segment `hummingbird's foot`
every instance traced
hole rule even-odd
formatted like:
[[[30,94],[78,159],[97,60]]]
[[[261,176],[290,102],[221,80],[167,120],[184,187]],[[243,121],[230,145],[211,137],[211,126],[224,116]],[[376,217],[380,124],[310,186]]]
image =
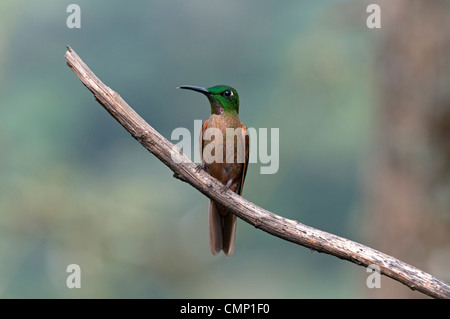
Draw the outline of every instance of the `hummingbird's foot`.
[[[202,164],[198,164],[195,169],[195,172],[198,173],[202,170],[204,170],[204,165]]]
[[[230,179],[225,186],[224,184],[222,188],[221,186],[221,192],[223,193],[227,191],[230,187],[232,182],[232,179]]]

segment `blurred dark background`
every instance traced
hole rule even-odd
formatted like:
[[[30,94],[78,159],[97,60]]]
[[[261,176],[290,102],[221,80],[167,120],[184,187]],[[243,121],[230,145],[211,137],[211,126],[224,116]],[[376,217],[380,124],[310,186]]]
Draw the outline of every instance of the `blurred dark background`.
[[[367,289],[365,269],[327,255],[319,254],[271,236],[243,222],[238,222],[235,254],[229,259],[209,254],[206,198],[188,185],[172,178],[172,172],[141,146],[95,101],[92,95],[65,64],[65,45],[70,45],[105,84],[115,90],[153,127],[168,138],[176,127],[193,129],[194,119],[208,119],[210,107],[204,97],[174,89],[182,83],[207,87],[225,83],[238,89],[241,101],[240,118],[250,128],[280,128],[280,167],[275,175],[260,175],[258,163],[250,166],[242,196],[277,214],[362,243],[406,261],[446,281],[450,281],[450,32],[450,2],[445,0],[345,1],[138,1],[77,1],[81,9],[81,29],[69,29],[66,25],[68,1],[1,0],[0,8],[0,298],[295,298],[424,297],[383,276],[380,289]],[[66,288],[66,266],[73,263],[81,266],[81,289]],[[381,6],[381,29],[368,29],[366,7],[372,2]]]

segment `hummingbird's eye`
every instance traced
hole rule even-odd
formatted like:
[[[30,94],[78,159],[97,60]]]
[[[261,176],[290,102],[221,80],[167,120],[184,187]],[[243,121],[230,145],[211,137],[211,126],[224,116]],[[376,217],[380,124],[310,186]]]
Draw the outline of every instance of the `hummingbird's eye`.
[[[230,90],[226,90],[224,91],[223,91],[221,95],[227,98],[231,98],[229,97],[233,96],[233,92]]]

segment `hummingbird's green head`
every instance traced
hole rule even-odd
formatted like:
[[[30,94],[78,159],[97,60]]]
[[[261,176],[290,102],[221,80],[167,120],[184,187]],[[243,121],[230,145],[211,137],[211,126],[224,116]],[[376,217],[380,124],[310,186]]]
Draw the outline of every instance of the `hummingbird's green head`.
[[[209,101],[211,105],[211,114],[215,114],[219,115],[225,113],[239,113],[239,97],[237,91],[233,88],[229,86],[223,85],[219,85],[208,88],[199,87],[195,86],[184,85],[177,87],[183,89],[188,89],[196,91],[205,94]]]

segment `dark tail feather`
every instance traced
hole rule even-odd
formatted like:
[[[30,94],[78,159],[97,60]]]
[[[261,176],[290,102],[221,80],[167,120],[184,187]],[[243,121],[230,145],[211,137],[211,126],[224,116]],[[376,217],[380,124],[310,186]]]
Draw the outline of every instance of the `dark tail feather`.
[[[212,254],[215,255],[220,252],[223,246],[222,223],[221,221],[222,217],[219,212],[216,204],[212,200],[209,203],[209,214],[208,212],[209,217],[210,239],[210,246]]]
[[[234,246],[236,229],[236,217],[231,213],[227,213],[223,208],[218,206],[214,201],[210,201],[209,208],[209,216],[210,238],[210,246],[212,254],[215,255],[223,249],[224,252],[227,257],[231,256],[234,250]]]
[[[236,231],[236,218],[234,214],[230,213],[226,214],[228,215],[222,217],[223,221],[223,250],[226,256],[229,257],[233,254]]]

